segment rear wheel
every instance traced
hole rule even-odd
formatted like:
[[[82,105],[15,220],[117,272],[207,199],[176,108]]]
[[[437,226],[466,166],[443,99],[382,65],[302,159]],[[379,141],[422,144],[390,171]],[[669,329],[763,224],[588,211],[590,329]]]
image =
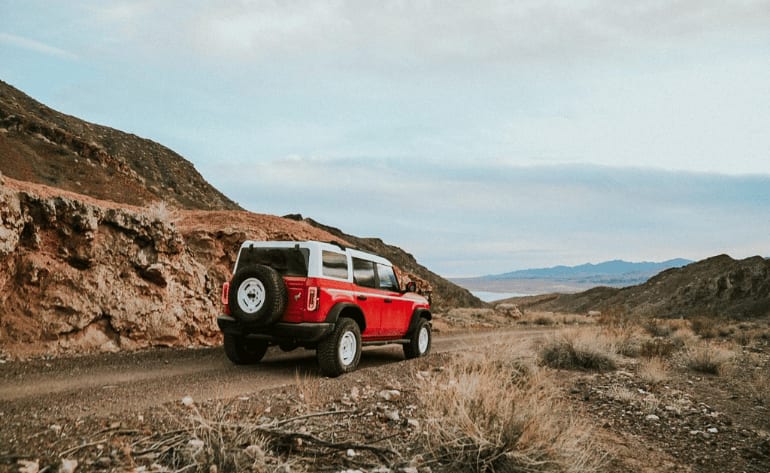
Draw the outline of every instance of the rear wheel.
[[[333,333],[321,341],[317,348],[317,358],[321,372],[325,375],[331,377],[335,377],[348,372],[354,371],[359,363],[361,355],[361,339],[360,330],[356,322],[349,318],[341,318],[338,322]]]
[[[421,317],[416,328],[411,335],[408,343],[403,346],[405,357],[408,359],[420,357],[427,355],[430,351],[432,338],[431,333],[431,326],[427,319]]]
[[[254,340],[248,339],[242,336],[224,333],[224,347],[226,355],[234,364],[254,364],[259,362],[264,356],[268,347],[267,341],[261,340]]]

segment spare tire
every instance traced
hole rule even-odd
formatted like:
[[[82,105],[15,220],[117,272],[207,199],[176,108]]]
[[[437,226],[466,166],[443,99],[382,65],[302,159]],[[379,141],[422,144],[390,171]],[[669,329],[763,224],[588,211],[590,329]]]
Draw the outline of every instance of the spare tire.
[[[239,269],[231,280],[228,301],[231,315],[241,322],[259,326],[266,326],[277,322],[282,316],[287,306],[288,292],[281,275],[274,269],[268,266],[260,265],[255,265]]]

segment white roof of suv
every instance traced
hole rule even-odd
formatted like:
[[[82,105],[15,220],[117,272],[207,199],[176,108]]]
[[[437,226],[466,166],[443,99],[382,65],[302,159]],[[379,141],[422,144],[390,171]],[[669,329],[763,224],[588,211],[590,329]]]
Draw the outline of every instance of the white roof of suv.
[[[336,244],[316,241],[260,241],[248,240],[243,242],[241,248],[247,247],[262,248],[292,248],[297,247],[302,248],[306,248],[312,252],[317,253],[321,251],[327,251],[341,254],[346,253],[353,257],[370,261],[388,266],[392,266],[391,262],[385,258],[358,250],[343,247]]]

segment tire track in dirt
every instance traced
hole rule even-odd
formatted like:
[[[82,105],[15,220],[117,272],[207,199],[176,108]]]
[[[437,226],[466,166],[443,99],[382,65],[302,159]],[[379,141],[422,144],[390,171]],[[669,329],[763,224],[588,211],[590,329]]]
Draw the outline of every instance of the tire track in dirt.
[[[134,353],[103,354],[61,359],[9,362],[0,366],[0,413],[38,412],[59,416],[101,414],[139,410],[190,396],[197,400],[222,399],[254,394],[260,391],[296,383],[299,378],[307,376],[319,376],[314,351],[301,350],[285,353],[276,348],[271,348],[263,361],[257,365],[237,366],[228,361],[221,347],[197,349],[157,349]],[[432,350],[436,353],[467,350],[503,341],[522,345],[554,330],[497,329],[493,331],[475,332],[434,337]],[[404,362],[401,346],[396,345],[365,348],[359,369],[366,370],[385,364]]]

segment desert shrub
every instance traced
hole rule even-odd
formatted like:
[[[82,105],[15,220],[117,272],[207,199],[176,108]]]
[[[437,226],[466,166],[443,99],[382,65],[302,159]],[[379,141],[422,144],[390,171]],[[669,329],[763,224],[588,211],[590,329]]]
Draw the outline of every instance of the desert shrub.
[[[736,343],[744,347],[749,346],[754,342],[755,333],[754,331],[741,328],[741,330],[732,338]]]
[[[641,356],[641,347],[643,342],[640,338],[633,336],[628,336],[617,340],[615,347],[615,351],[616,353],[627,357],[634,358]]]
[[[748,384],[749,392],[753,400],[759,404],[766,406],[770,405],[770,378],[764,373],[756,373]]]
[[[717,333],[719,337],[724,338],[731,336],[735,331],[735,327],[731,325],[718,325],[716,329]]]
[[[185,471],[203,473],[209,473],[215,467],[216,471],[223,472],[251,471],[258,472],[274,471],[277,460],[270,451],[270,442],[256,429],[245,429],[237,415],[229,406],[218,406],[209,412],[203,413],[193,405],[189,418],[177,432],[171,444],[167,439],[168,447],[159,451],[163,452],[158,459],[160,464],[171,467],[173,471]]]
[[[174,210],[164,201],[156,201],[146,208],[146,213],[151,221],[161,223],[165,225],[171,225],[174,221]]]
[[[546,316],[536,316],[532,321],[532,323],[536,325],[547,326],[554,325],[555,323],[554,319],[552,317]]]
[[[600,342],[583,340],[573,334],[568,334],[563,336],[553,338],[547,341],[539,350],[539,356],[543,364],[552,368],[561,369],[599,371],[606,371],[615,369],[616,365],[614,360],[609,352]]]
[[[501,351],[494,351],[479,357],[459,357],[453,360],[440,372],[422,383],[421,390],[424,396],[431,401],[426,407],[428,417],[424,431],[431,460],[449,471],[471,471],[482,472],[505,471],[594,471],[599,463],[589,430],[578,423],[547,377],[536,366],[501,358]]]
[[[322,397],[320,394],[320,378],[317,376],[302,375],[297,369],[294,377],[297,390],[297,399],[308,408],[312,408],[322,404]]]
[[[691,319],[691,327],[694,333],[704,339],[715,338],[718,333],[718,323],[714,318],[704,317],[699,317]]]
[[[654,357],[646,360],[640,364],[638,373],[641,380],[650,384],[659,384],[669,379],[670,375],[666,364],[664,360],[658,357]]]
[[[648,333],[654,337],[667,337],[673,333],[675,329],[668,322],[662,321],[658,319],[652,319],[645,322],[642,326]]]
[[[685,355],[685,361],[687,368],[693,371],[708,374],[719,375],[727,361],[731,358],[731,354],[724,350],[709,344],[702,344],[687,351]]]
[[[613,307],[602,311],[598,318],[598,323],[606,327],[616,329],[618,328],[623,329],[628,327],[637,326],[637,321],[630,316],[625,310],[619,307]]]
[[[681,346],[674,340],[659,338],[646,339],[640,344],[639,353],[642,356],[648,358],[656,358],[654,357],[664,358],[669,356]]]

